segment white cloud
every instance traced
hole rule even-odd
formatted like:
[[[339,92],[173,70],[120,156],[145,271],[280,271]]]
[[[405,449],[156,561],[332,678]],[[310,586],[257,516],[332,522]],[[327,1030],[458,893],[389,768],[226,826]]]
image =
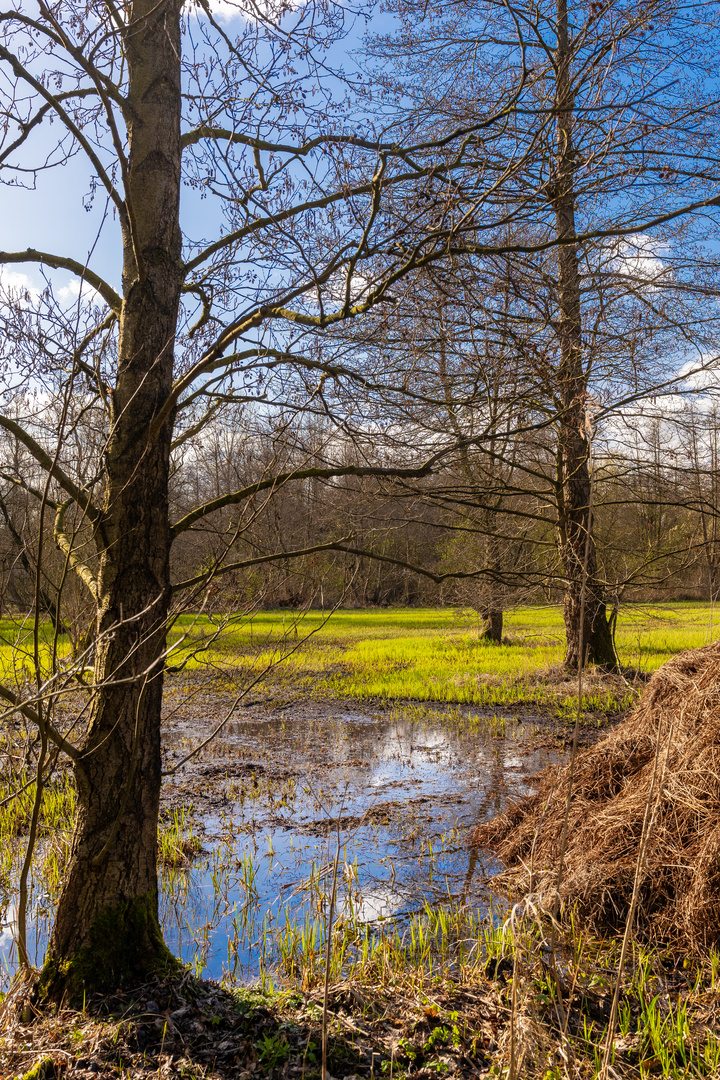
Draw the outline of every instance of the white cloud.
[[[212,13],[220,22],[224,23],[233,21],[234,19],[247,17],[244,7],[241,7],[230,0],[213,0],[210,4],[210,9]]]
[[[708,354],[695,361],[689,361],[683,365],[679,372],[679,378],[685,386],[695,391],[712,391],[717,392],[720,388],[720,356]]]
[[[610,265],[614,271],[654,287],[670,272],[663,259],[668,255],[668,246],[647,234],[639,233],[612,242],[609,248],[611,256]]]
[[[339,270],[320,287],[320,292],[324,303],[330,303],[339,305],[344,303],[346,298],[348,278],[347,271]],[[353,272],[350,281],[350,302],[355,303],[363,299],[371,289],[374,284],[360,272]],[[318,289],[314,286],[309,286],[304,295],[314,307],[318,305]]]
[[[63,305],[68,306],[71,304],[76,304],[79,298],[84,302],[88,302],[100,304],[103,303],[99,293],[85,281],[81,281],[73,277],[67,285],[62,286],[57,289],[55,294]]]
[[[288,12],[303,6],[305,0],[254,0],[209,0],[209,7],[212,14],[220,23],[228,23],[238,19],[253,22],[257,20],[258,12],[274,22],[278,22]],[[197,17],[201,18],[204,13],[200,4],[195,0],[192,6]]]
[[[12,303],[29,299],[32,304],[39,299],[41,291],[26,273],[10,269],[6,266],[0,266],[0,289]]]
[[[29,274],[0,265],[0,302],[37,306],[45,286],[39,285]],[[102,299],[97,291],[87,283],[76,278],[72,278],[62,285],[53,278],[55,298],[64,309],[77,304],[80,299],[83,304],[92,303],[103,304]]]
[[[657,392],[606,417],[602,429],[602,439],[605,445],[626,452],[635,452],[640,459],[648,448],[656,444],[661,445],[669,463],[686,452],[685,435],[691,422],[695,428],[701,449],[703,425],[707,431],[716,426],[716,419],[720,406],[720,356],[706,354],[693,361],[688,361],[678,369],[675,381]]]

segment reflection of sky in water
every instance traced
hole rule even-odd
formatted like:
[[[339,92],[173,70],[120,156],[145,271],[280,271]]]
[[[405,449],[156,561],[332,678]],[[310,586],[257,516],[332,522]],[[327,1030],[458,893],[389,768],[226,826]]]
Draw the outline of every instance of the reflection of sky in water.
[[[278,957],[273,935],[288,924],[307,931],[322,922],[324,895],[330,893],[336,835],[326,820],[337,815],[348,818],[341,830],[337,917],[373,924],[393,917],[401,922],[430,903],[465,901],[484,908],[490,900],[482,880],[497,867],[467,849],[468,828],[495,815],[511,798],[529,792],[528,779],[558,757],[553,751],[531,749],[527,726],[508,721],[504,739],[488,735],[482,727],[433,717],[416,720],[384,716],[373,718],[345,713],[326,720],[250,720],[229,725],[216,751],[224,758],[274,767],[296,778],[295,797],[287,808],[252,795],[251,781],[244,781],[246,799],[229,802],[224,817],[206,818],[205,854],[188,870],[161,875],[161,916],[167,943],[179,956],[216,978],[225,972],[244,982],[257,977],[263,950],[270,966]],[[46,940],[48,918],[30,924],[31,951]],[[0,957],[7,966],[11,950],[11,930],[5,926],[0,935]]]
[[[330,893],[331,882],[328,870],[335,854],[335,831],[329,836],[308,835],[312,824],[336,816],[353,818],[342,827],[338,916],[369,923],[392,918],[404,920],[426,904],[464,900],[485,908],[490,900],[483,879],[497,867],[490,859],[471,855],[467,848],[467,829],[499,812],[510,799],[531,790],[527,780],[558,756],[546,750],[534,751],[526,744],[526,726],[508,721],[506,738],[488,736],[481,725],[454,724],[439,718],[416,720],[343,716],[331,720],[237,723],[222,749],[252,749],[252,761],[263,762],[263,747],[272,763],[296,767],[299,775],[296,794],[287,828],[276,820],[265,823],[254,838],[239,833],[232,843],[237,858],[246,852],[252,855],[257,896],[249,902],[240,874],[229,870],[225,882],[229,905],[224,914],[218,910],[212,877],[216,869],[208,862],[197,864],[185,876],[191,896],[192,915],[182,917],[166,892],[163,909],[168,943],[188,959],[205,963],[207,971],[218,976],[230,961],[234,977],[251,979],[258,973],[263,939],[270,964],[277,954],[261,926],[266,916],[270,930],[294,923],[297,929],[320,917],[322,910],[306,888],[309,875],[325,869],[320,891]],[[229,962],[227,946],[242,911],[255,918],[252,932],[245,934]],[[200,948],[190,925],[213,923]],[[237,821],[250,817],[258,805],[251,803],[232,812]],[[377,820],[357,822],[365,811],[376,812]],[[348,883],[345,867],[351,867],[352,880]],[[268,836],[272,844],[273,855],[268,857]]]
[[[16,905],[10,904],[2,914],[2,921],[0,924],[0,955],[4,956],[9,956],[12,950],[16,916]]]
[[[39,903],[34,903],[36,894],[31,886],[31,891],[27,922],[27,943],[30,962],[39,967],[43,960],[47,941],[52,925],[52,911],[47,910],[47,898],[41,895]],[[16,958],[14,935],[16,924],[16,905],[12,902],[3,907],[4,897],[0,902],[0,985],[0,989],[6,989],[4,982],[15,972]]]

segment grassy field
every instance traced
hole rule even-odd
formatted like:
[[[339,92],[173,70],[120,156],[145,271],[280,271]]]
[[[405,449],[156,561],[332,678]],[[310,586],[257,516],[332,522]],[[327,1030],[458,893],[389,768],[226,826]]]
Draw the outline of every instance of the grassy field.
[[[528,703],[552,706],[561,713],[574,710],[573,681],[561,670],[565,635],[559,606],[522,607],[506,614],[504,644],[497,646],[483,641],[477,613],[450,609],[395,609],[335,612],[329,619],[321,612],[270,611],[215,619],[185,615],[177,619],[170,637],[173,648],[168,664],[193,670],[209,665],[248,682],[269,668],[267,678],[273,685],[334,698],[420,700],[489,707]],[[626,681],[588,677],[584,707],[597,713],[612,713],[629,706],[645,677],[678,651],[707,644],[720,633],[720,617],[704,602],[625,606],[618,621],[617,646]],[[27,676],[32,654],[31,623],[7,618],[0,620],[0,669],[4,680]],[[49,660],[52,643],[51,626],[42,626],[43,654]],[[57,645],[60,657],[70,652],[63,637]]]
[[[424,700],[489,707],[530,702],[572,709],[574,684],[562,671],[564,632],[561,609],[555,605],[518,608],[505,618],[505,642],[500,646],[484,643],[476,613],[446,609],[397,609],[336,612],[323,627],[322,613],[263,612],[228,625],[218,638],[189,660],[189,667],[209,662],[250,675],[283,658],[271,675],[272,682],[329,696],[361,699]],[[646,675],[681,650],[710,643],[720,630],[720,620],[714,621],[710,605],[699,603],[627,606],[620,615],[617,636],[619,658],[626,671],[626,681],[588,678],[585,707],[596,712],[614,712],[629,705]],[[210,628],[208,621],[184,616],[174,632],[187,635],[180,648],[202,647]]]

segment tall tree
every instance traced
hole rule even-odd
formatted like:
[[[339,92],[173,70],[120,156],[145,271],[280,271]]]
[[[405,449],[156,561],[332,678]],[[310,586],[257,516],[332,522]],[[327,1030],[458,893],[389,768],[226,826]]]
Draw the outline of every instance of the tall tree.
[[[557,545],[565,584],[566,663],[577,667],[581,648],[590,662],[613,666],[616,662],[606,610],[606,590],[598,563],[591,505],[590,446],[592,419],[623,399],[662,383],[705,348],[713,349],[708,299],[715,262],[701,246],[708,220],[683,216],[712,202],[718,185],[717,98],[714,71],[718,10],[716,5],[681,6],[669,0],[649,0],[639,5],[618,0],[587,6],[560,0],[506,7],[491,0],[467,0],[451,5],[418,4],[402,0],[393,6],[402,29],[375,41],[371,50],[380,66],[375,76],[401,99],[407,116],[434,134],[463,117],[467,123],[482,116],[493,93],[521,65],[528,71],[528,94],[508,125],[508,139],[495,166],[497,173],[519,153],[524,163],[495,194],[459,204],[478,224],[475,274],[490,281],[496,272],[482,245],[487,225],[482,216],[490,198],[505,205],[504,228],[512,230],[515,346],[543,384],[536,402],[552,416],[556,437],[552,482]],[[663,272],[647,273],[654,259]],[[487,321],[488,311],[479,308],[475,317]],[[519,25],[521,42],[510,32]]]
[[[438,139],[378,138],[359,113],[338,108],[348,87],[328,69],[326,46],[342,33],[341,10],[331,4],[238,6],[237,34],[215,20],[207,3],[184,11],[180,0],[50,3],[39,1],[0,14],[0,69],[3,75],[1,168],[6,216],[12,215],[12,189],[30,181],[61,202],[64,216],[86,207],[99,229],[88,250],[47,251],[35,244],[0,253],[3,270],[31,263],[46,275],[46,288],[17,288],[1,310],[5,367],[0,425],[27,450],[39,475],[12,478],[39,501],[41,540],[50,514],[66,571],[76,573],[93,605],[94,676],[86,708],[66,730],[53,712],[53,693],[44,694],[38,663],[35,689],[0,686],[2,698],[40,731],[42,742],[71,758],[79,801],[71,851],[41,979],[42,993],[58,998],[134,977],[169,959],[158,923],[156,848],[161,773],[160,724],[168,623],[183,595],[193,596],[226,568],[219,559],[182,582],[171,577],[172,543],[256,495],[313,477],[425,475],[453,441],[434,446],[426,460],[411,446],[384,463],[334,460],[331,442],[323,461],[262,470],[240,486],[190,505],[173,521],[169,501],[172,463],[222,410],[243,403],[262,412],[316,410],[343,430],[356,386],[382,401],[383,375],[324,358],[313,348],[313,337],[388,300],[394,284],[419,267],[444,258],[464,238],[458,223],[438,222],[434,208],[388,197],[397,189],[443,188],[484,171],[487,149],[502,133],[525,79],[522,71],[477,125],[461,124]],[[74,409],[99,414],[97,451],[89,462],[72,455],[65,438]],[[85,195],[77,198],[77,176],[64,188],[62,166],[83,160]],[[40,390],[31,409],[17,408],[19,385]],[[75,291],[62,284],[60,272],[75,275]]]

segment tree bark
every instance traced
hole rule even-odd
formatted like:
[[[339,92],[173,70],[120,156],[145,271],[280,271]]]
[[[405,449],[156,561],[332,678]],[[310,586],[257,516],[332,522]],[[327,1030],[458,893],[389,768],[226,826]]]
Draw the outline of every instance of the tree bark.
[[[502,644],[503,624],[503,612],[502,608],[486,607],[481,612],[486,624],[481,638],[485,640],[498,644]]]
[[[154,967],[174,962],[162,939],[158,918],[157,871],[157,827],[161,778],[160,730],[166,619],[170,595],[168,485],[172,416],[151,439],[149,431],[172,386],[173,354],[182,277],[179,216],[181,75],[180,4],[177,0],[135,0],[124,35],[128,70],[127,124],[128,136],[123,233],[123,304],[119,327],[117,376],[112,401],[112,426],[106,452],[103,502],[95,530],[99,557],[95,693],[88,730],[77,769],[78,805],[70,859],[40,984],[44,996],[71,996],[131,979],[141,980]]]
[[[482,636],[484,640],[497,644],[502,644],[503,624],[503,602],[502,591],[496,578],[490,577],[484,582],[483,591],[485,595],[481,610],[485,625]],[[485,542],[485,563],[488,570],[497,574],[501,572],[502,555],[501,550],[501,542],[495,532],[495,524],[493,511],[487,507],[484,516]]]
[[[555,165],[551,196],[555,213],[558,247],[558,316],[557,331],[560,349],[558,380],[560,410],[557,459],[558,543],[566,584],[564,615],[566,630],[566,665],[575,669],[581,661],[581,637],[583,661],[615,668],[617,664],[602,588],[597,572],[597,559],[590,500],[590,433],[587,418],[587,378],[583,362],[580,274],[578,245],[572,240],[576,236],[575,213],[573,123],[574,102],[566,0],[557,0],[557,39],[555,79],[556,140]],[[581,610],[584,605],[584,616],[581,629]],[[585,596],[582,604],[583,579]]]

